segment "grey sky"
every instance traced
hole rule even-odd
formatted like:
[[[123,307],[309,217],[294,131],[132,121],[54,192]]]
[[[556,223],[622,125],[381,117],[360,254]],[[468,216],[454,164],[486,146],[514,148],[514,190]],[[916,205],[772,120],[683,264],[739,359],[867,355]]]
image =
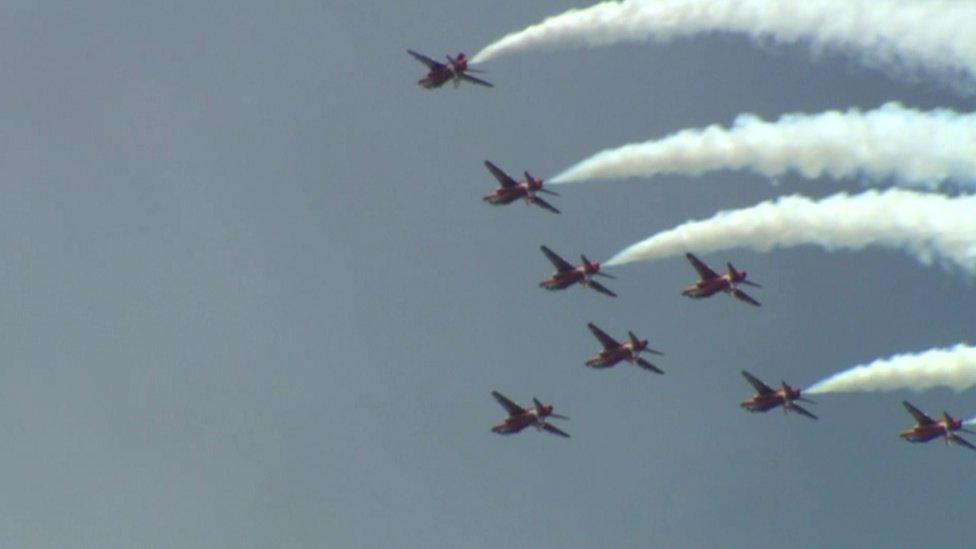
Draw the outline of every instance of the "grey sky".
[[[976,398],[944,391],[819,397],[819,423],[780,414],[750,415],[736,405],[751,392],[737,371],[805,386],[835,371],[881,356],[971,341],[976,297],[972,282],[889,251],[829,254],[815,248],[703,257],[716,265],[730,258],[763,285],[758,311],[721,297],[696,303],[677,295],[694,274],[682,258],[620,267],[616,301],[578,289],[552,294],[535,287],[551,270],[537,246],[602,260],[638,239],[692,218],[794,192],[823,196],[860,184],[783,178],[776,188],[754,173],[561,186],[560,217],[524,207],[491,208],[479,200],[495,184],[480,162],[547,176],[600,149],[753,113],[769,118],[788,112],[876,106],[895,99],[910,107],[972,110],[973,102],[936,83],[906,83],[838,56],[811,57],[806,48],[763,48],[732,36],[503,58],[484,66],[496,88],[425,91],[414,84],[425,71],[403,51],[409,47],[435,56],[475,51],[496,37],[566,8],[563,2],[478,3],[287,2],[7,3],[2,20],[0,210],[0,341],[7,357],[0,372],[0,529],[4,547],[175,547],[743,547],[763,538],[794,546],[965,546],[961,511],[972,501],[973,454],[939,445],[909,446],[895,435],[911,422],[898,403],[907,397],[925,410],[973,415]],[[506,439],[488,431],[504,413],[488,395],[494,388],[523,403],[535,394],[569,416],[569,441],[530,432]],[[665,352],[659,377],[626,365],[596,373],[581,365],[597,348],[586,321],[619,335],[630,328]]]

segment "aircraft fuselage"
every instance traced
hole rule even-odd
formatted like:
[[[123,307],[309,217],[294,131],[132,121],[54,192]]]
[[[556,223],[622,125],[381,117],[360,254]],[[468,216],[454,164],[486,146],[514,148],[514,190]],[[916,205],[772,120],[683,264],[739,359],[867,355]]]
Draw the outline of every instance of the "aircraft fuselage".
[[[455,78],[455,74],[452,68],[448,66],[444,66],[439,68],[430,70],[426,76],[418,81],[418,84],[427,89],[439,88],[447,82]]]
[[[924,425],[911,428],[904,430],[899,436],[907,441],[915,443],[924,443],[937,438],[944,438],[947,433],[946,426],[940,422],[930,425]]]
[[[706,298],[721,292],[728,292],[732,289],[731,284],[727,276],[724,276],[705,281],[700,281],[695,284],[689,286],[682,291],[682,295],[695,299]]]
[[[749,399],[740,403],[740,406],[751,412],[766,412],[770,410],[783,405],[786,400],[783,390],[777,390],[774,394],[762,395],[756,395]]]
[[[539,420],[538,416],[534,410],[530,410],[523,414],[509,417],[492,427],[491,431],[500,434],[514,434],[520,432],[530,426],[538,424]]]
[[[771,396],[769,397],[754,397],[741,403],[740,406],[751,412],[766,412],[783,404],[783,399],[779,396]]]
[[[585,365],[598,368],[606,368],[611,367],[624,360],[633,361],[636,355],[632,350],[629,343],[620,347],[612,349],[604,350],[597,355],[588,359]]]
[[[483,197],[483,200],[493,205],[504,205],[509,204],[519,199],[523,199],[527,197],[529,193],[523,183],[516,186],[505,188],[500,188]]]
[[[562,290],[574,284],[582,282],[586,280],[586,275],[584,267],[580,266],[572,270],[556,273],[549,278],[538,284],[548,290]]]

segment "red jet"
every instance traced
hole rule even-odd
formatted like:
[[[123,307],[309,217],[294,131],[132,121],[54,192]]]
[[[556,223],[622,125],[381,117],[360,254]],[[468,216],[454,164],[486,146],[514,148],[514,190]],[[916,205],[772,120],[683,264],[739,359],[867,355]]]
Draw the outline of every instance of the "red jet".
[[[659,374],[664,374],[662,370],[639,356],[642,351],[657,355],[663,355],[663,353],[649,348],[647,339],[638,339],[632,331],[628,331],[629,341],[623,345],[612,338],[593,323],[586,324],[590,330],[603,346],[603,350],[597,355],[588,359],[586,365],[595,368],[609,368],[624,360],[641,367]]]
[[[569,439],[570,435],[545,421],[545,418],[549,417],[568,420],[568,417],[553,413],[553,406],[549,404],[543,404],[538,399],[533,398],[534,407],[529,409],[522,408],[506,397],[496,391],[492,391],[492,395],[501,406],[507,411],[508,415],[502,422],[492,427],[492,432],[504,435],[518,433],[530,426],[535,426],[537,430],[543,430]]]
[[[719,275],[691,253],[686,253],[687,258],[698,273],[699,281],[683,290],[682,295],[695,299],[710,297],[717,293],[722,292],[751,305],[759,307],[761,304],[744,292],[738,289],[737,284],[743,284],[755,287],[761,287],[759,284],[746,280],[747,271],[737,271],[731,263],[727,263],[727,274]]]
[[[741,373],[756,390],[757,394],[739,405],[751,412],[765,412],[782,405],[785,414],[792,411],[816,420],[816,416],[794,402],[798,401],[813,404],[817,403],[801,396],[801,390],[790,386],[784,381],[781,389],[774,390],[764,383],[744,370]]]
[[[906,401],[903,401],[903,405],[906,409],[916,420],[916,425],[900,433],[900,437],[912,443],[923,443],[942,436],[946,445],[954,443],[976,451],[976,446],[953,432],[958,431],[972,434],[976,433],[963,427],[963,421],[959,419],[953,419],[947,412],[943,412],[943,419],[936,421],[925,414]]]
[[[441,63],[421,54],[410,50],[406,50],[410,55],[428,67],[429,71],[425,77],[418,81],[418,84],[427,89],[439,88],[448,81],[452,80],[456,89],[461,80],[488,87],[494,87],[490,83],[465,73],[472,72],[481,73],[482,71],[468,67],[468,60],[462,52],[455,59],[447,55],[447,64]]]
[[[516,181],[492,163],[485,160],[485,166],[499,182],[500,187],[484,197],[483,200],[493,205],[507,205],[519,199],[524,199],[526,204],[536,205],[559,215],[560,211],[541,198],[537,197],[535,193],[540,192],[552,195],[559,196],[554,192],[543,188],[543,181],[535,179],[526,171],[523,175],[527,178],[523,181]]]
[[[598,262],[590,262],[585,256],[581,256],[582,264],[578,266],[573,266],[545,246],[541,246],[541,250],[555,267],[557,271],[548,279],[538,284],[548,290],[561,290],[578,283],[585,287],[589,287],[599,292],[612,297],[617,297],[616,294],[591,278],[592,276],[597,275],[613,279],[613,276],[600,271],[600,266]]]

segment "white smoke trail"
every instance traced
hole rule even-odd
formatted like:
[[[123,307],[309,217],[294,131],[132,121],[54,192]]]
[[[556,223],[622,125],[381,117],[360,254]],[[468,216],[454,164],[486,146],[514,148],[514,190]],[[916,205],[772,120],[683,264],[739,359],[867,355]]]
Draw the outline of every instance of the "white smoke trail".
[[[866,365],[857,366],[838,373],[811,386],[806,392],[811,394],[824,393],[882,391],[902,389],[910,389],[919,391],[936,387],[947,387],[960,392],[976,385],[976,347],[959,344],[953,347],[942,349],[933,349],[917,354],[903,354],[876,360]]]
[[[812,115],[790,113],[771,123],[752,115],[740,115],[729,130],[715,125],[704,129],[687,129],[661,139],[602,151],[571,167],[550,180],[555,183],[614,178],[645,177],[662,174],[700,175],[711,170],[748,168],[772,178],[795,170],[808,179],[826,175],[836,178],[862,177],[875,182],[891,179],[901,185],[934,188],[949,180],[976,188],[976,114],[962,114],[945,109],[924,112],[906,108],[897,103],[889,103],[873,111],[863,112],[853,108],[845,112],[833,111]]]
[[[473,62],[483,62],[496,57],[527,50],[609,45],[614,43],[653,40],[665,42],[675,38],[718,31],[748,34],[755,39],[784,44],[803,42],[810,44],[814,49],[850,52],[869,65],[911,72],[924,68],[951,77],[958,77],[971,83],[976,79],[976,3],[966,0],[625,0],[603,2],[587,8],[573,9],[503,37],[483,49],[473,58]]]
[[[678,255],[690,251],[705,253],[737,247],[768,251],[774,248],[812,244],[831,250],[840,249],[857,250],[870,246],[879,246],[904,250],[926,265],[936,261],[946,267],[955,266],[969,273],[976,273],[976,196],[970,195],[954,198],[894,188],[883,191],[871,190],[858,195],[837,194],[818,201],[795,194],[742,209],[720,212],[708,220],[691,221],[654,235],[625,249],[606,262],[607,266]]]

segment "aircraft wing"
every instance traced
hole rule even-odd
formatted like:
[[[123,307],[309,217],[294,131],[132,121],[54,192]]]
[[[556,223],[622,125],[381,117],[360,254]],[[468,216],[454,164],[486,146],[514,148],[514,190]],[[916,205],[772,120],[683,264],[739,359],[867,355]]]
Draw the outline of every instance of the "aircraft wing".
[[[918,425],[930,425],[935,423],[935,421],[924,413],[906,401],[903,401],[903,405],[909,413],[913,416],[916,421]]]
[[[741,301],[746,303],[757,307],[761,307],[761,304],[753,298],[744,292],[738,289],[731,290],[731,295],[735,298]]]
[[[457,73],[458,78],[467,82],[487,87],[493,87],[493,85],[486,81],[469,75],[463,72],[459,72],[461,73]]]
[[[540,247],[547,258],[554,266],[557,270],[559,272],[569,271],[574,269],[574,266],[569,263],[543,245]]]
[[[567,438],[571,437],[569,434],[563,431],[549,423],[544,422],[541,424],[541,428],[550,433]]]
[[[617,348],[622,345],[591,322],[587,324],[589,329],[600,342],[603,347],[607,350]]]
[[[407,52],[416,59],[420,62],[427,66],[429,69],[433,70],[445,67],[443,63],[438,62],[424,55],[408,49]]]
[[[546,201],[541,198],[537,196],[529,196],[529,201],[533,204],[537,206],[557,214],[561,212]]]
[[[768,395],[776,392],[767,385],[744,370],[740,372],[755,389],[759,395]]]
[[[602,294],[607,295],[611,297],[617,297],[617,294],[616,294],[601,284],[591,279],[586,284],[590,287]]]
[[[973,450],[976,450],[976,447],[960,436],[955,434],[951,434],[950,439],[957,444],[961,445]]]
[[[704,263],[691,253],[686,253],[686,257],[695,269],[702,280],[711,280],[720,276],[717,273],[711,269]]]
[[[662,370],[657,367],[644,359],[637,356],[636,360],[636,364],[642,368],[660,374],[665,374]]]
[[[492,391],[492,395],[501,406],[506,409],[506,410],[510,416],[516,416],[525,413],[525,410],[503,395],[496,391]]]
[[[799,405],[793,402],[789,402],[788,406],[789,406],[790,410],[794,411],[802,415],[817,421],[818,417]]]
[[[495,165],[489,161],[485,161],[484,163],[486,167],[498,181],[502,188],[508,188],[516,186],[518,183]]]

